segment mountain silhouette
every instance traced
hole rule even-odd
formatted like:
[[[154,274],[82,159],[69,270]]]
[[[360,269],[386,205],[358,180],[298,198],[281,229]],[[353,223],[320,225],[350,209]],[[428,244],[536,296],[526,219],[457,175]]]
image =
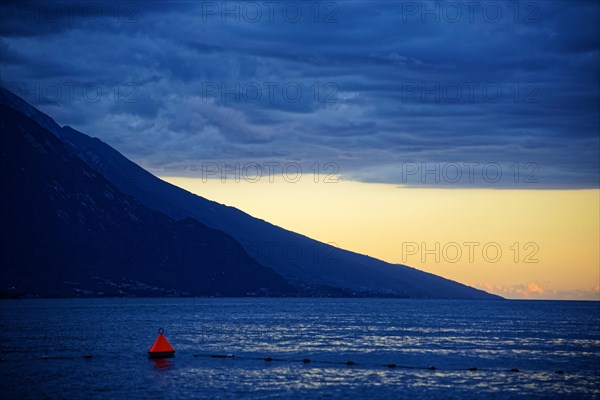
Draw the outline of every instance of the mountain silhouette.
[[[388,296],[440,298],[495,299],[499,297],[453,281],[403,265],[392,264],[317,241],[274,225],[236,209],[201,197],[163,181],[128,159],[112,147],[98,139],[90,137],[67,126],[61,127],[48,116],[36,109],[3,87],[0,91],[0,103],[19,111],[56,136],[94,172],[121,192],[147,209],[168,217],[175,224],[185,222],[221,231],[244,247],[242,251],[259,265],[270,268],[273,280],[283,278],[285,282],[280,293],[315,294],[332,294],[366,296]],[[164,251],[171,242],[167,242],[159,246]]]
[[[1,291],[48,296],[98,295],[218,295],[229,296],[290,294],[294,290],[281,276],[252,259],[238,242],[228,235],[189,218],[178,221],[146,207],[136,199],[123,193],[101,175],[86,164],[55,136],[25,115],[0,104],[0,166],[3,190],[3,204],[0,217],[3,233],[3,247],[0,260],[3,267],[0,283]]]

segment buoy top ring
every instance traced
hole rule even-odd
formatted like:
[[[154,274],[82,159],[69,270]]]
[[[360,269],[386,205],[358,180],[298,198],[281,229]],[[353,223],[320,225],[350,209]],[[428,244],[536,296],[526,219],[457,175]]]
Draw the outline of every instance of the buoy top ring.
[[[158,332],[160,335],[164,334],[164,330],[161,326],[161,328],[159,328]]]

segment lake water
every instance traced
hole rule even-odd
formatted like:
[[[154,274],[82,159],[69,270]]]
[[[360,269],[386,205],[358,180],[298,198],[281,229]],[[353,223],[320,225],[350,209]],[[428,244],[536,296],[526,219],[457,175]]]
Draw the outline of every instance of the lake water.
[[[600,398],[600,302],[522,301],[454,301],[387,299],[80,299],[0,301],[0,398],[101,399],[163,398],[288,399],[361,399]],[[177,351],[175,359],[149,360],[146,352],[156,338],[158,327],[164,327],[165,335]],[[209,356],[233,354],[235,358],[213,358]],[[356,365],[345,365],[350,359]]]

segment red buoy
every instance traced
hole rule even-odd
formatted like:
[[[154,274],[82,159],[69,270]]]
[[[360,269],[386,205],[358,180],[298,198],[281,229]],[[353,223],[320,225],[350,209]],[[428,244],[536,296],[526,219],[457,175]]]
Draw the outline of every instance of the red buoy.
[[[168,341],[164,335],[164,329],[160,328],[158,331],[159,335],[156,340],[152,346],[148,351],[149,358],[169,358],[175,356],[175,350],[172,346]]]

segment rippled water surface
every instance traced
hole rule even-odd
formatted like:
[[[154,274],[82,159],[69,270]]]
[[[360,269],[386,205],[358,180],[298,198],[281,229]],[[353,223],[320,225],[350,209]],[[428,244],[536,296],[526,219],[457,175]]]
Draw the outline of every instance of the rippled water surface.
[[[0,301],[0,398],[106,399],[155,398],[236,398],[333,399],[364,398],[374,399],[555,398],[600,398],[600,302],[518,301],[458,301],[379,299],[71,299],[63,300]],[[146,353],[161,326],[177,351],[175,359],[149,360]],[[210,355],[234,355],[234,358],[214,358]]]

